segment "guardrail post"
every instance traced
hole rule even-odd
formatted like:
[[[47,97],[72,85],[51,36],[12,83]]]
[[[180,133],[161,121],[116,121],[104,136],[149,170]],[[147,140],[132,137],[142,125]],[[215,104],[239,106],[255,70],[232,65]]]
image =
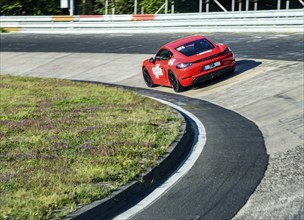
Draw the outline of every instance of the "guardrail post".
[[[168,0],[165,0],[165,14],[169,13],[168,12]]]
[[[206,12],[209,12],[209,1],[211,0],[206,0]]]
[[[238,8],[239,11],[242,11],[242,0],[239,0],[238,3],[239,3]]]
[[[232,0],[231,11],[235,11],[235,0]]]
[[[137,0],[134,0],[134,14],[137,14]]]
[[[171,0],[171,14],[174,14],[174,0]]]
[[[70,6],[69,9],[70,16],[73,16],[74,14],[74,0],[70,0],[69,5]]]
[[[199,0],[199,13],[202,13],[202,2],[203,4],[202,0]]]
[[[280,10],[281,6],[281,0],[277,0],[277,10]]]
[[[246,11],[250,10],[249,9],[249,0],[246,0]]]
[[[286,0],[286,8],[288,11],[289,7],[289,0]]]
[[[105,3],[105,15],[109,14],[108,13],[108,0],[106,0]]]
[[[258,0],[255,0],[254,3],[254,9],[256,12],[258,4]]]

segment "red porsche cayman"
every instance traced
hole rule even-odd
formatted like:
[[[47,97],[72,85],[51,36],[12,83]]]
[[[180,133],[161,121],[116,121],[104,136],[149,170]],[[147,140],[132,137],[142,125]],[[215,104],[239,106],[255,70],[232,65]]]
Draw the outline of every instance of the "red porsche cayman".
[[[148,87],[152,87],[156,85],[170,86],[177,92],[183,91],[188,86],[208,80],[227,73],[234,72],[236,65],[233,53],[226,44],[216,44],[205,37],[201,36],[192,36],[176,40],[165,45],[160,48],[155,57],[143,61],[142,69],[143,77],[145,82]]]

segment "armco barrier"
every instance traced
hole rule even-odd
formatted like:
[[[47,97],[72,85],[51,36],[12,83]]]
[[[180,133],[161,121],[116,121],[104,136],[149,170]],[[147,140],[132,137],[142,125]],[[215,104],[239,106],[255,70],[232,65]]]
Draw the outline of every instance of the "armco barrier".
[[[135,21],[151,21],[155,20],[155,15],[153,14],[144,14],[142,15],[133,15],[133,16],[132,20]]]
[[[69,22],[74,20],[74,17],[72,16],[53,16],[52,19],[52,21],[57,22]]]
[[[76,33],[80,32],[87,33],[100,33],[151,32],[185,32],[189,31],[206,32],[288,32],[303,32],[304,28],[304,9],[296,9],[294,10],[252,11],[240,12],[224,12],[202,13],[172,14],[165,14],[153,15],[149,14],[139,15],[91,15],[69,16],[0,16],[1,27],[13,31],[37,33],[47,33],[51,32],[58,33]]]

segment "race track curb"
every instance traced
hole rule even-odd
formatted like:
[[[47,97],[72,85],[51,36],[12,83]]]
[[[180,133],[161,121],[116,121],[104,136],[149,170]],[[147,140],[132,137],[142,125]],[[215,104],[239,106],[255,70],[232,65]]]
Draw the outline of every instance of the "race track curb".
[[[134,181],[127,185],[120,188],[111,194],[110,197],[100,200],[84,206],[66,216],[64,219],[109,219],[113,217],[113,214],[123,210],[123,209],[131,206],[142,199],[154,189],[158,187],[168,176],[170,176],[188,154],[194,141],[195,132],[196,126],[190,117],[177,110],[184,120],[181,130],[175,142],[172,143],[168,150],[166,155],[161,159],[159,161],[159,165],[150,169],[146,173],[141,176],[140,180]]]

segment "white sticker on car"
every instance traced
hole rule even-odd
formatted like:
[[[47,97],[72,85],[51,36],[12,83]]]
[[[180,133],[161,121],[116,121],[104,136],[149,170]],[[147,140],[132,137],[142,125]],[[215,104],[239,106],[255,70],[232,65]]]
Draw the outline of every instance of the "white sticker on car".
[[[186,46],[181,46],[175,49],[178,51],[179,51],[186,48],[184,47]]]
[[[160,78],[158,77],[163,75],[162,69],[158,66],[160,65],[156,65],[156,66],[152,68],[152,71],[155,76],[155,78]]]
[[[168,65],[171,66],[173,65],[176,59],[171,59],[170,61],[169,59]]]
[[[203,52],[202,52],[196,55],[201,55],[212,51],[213,50],[208,50]]]

